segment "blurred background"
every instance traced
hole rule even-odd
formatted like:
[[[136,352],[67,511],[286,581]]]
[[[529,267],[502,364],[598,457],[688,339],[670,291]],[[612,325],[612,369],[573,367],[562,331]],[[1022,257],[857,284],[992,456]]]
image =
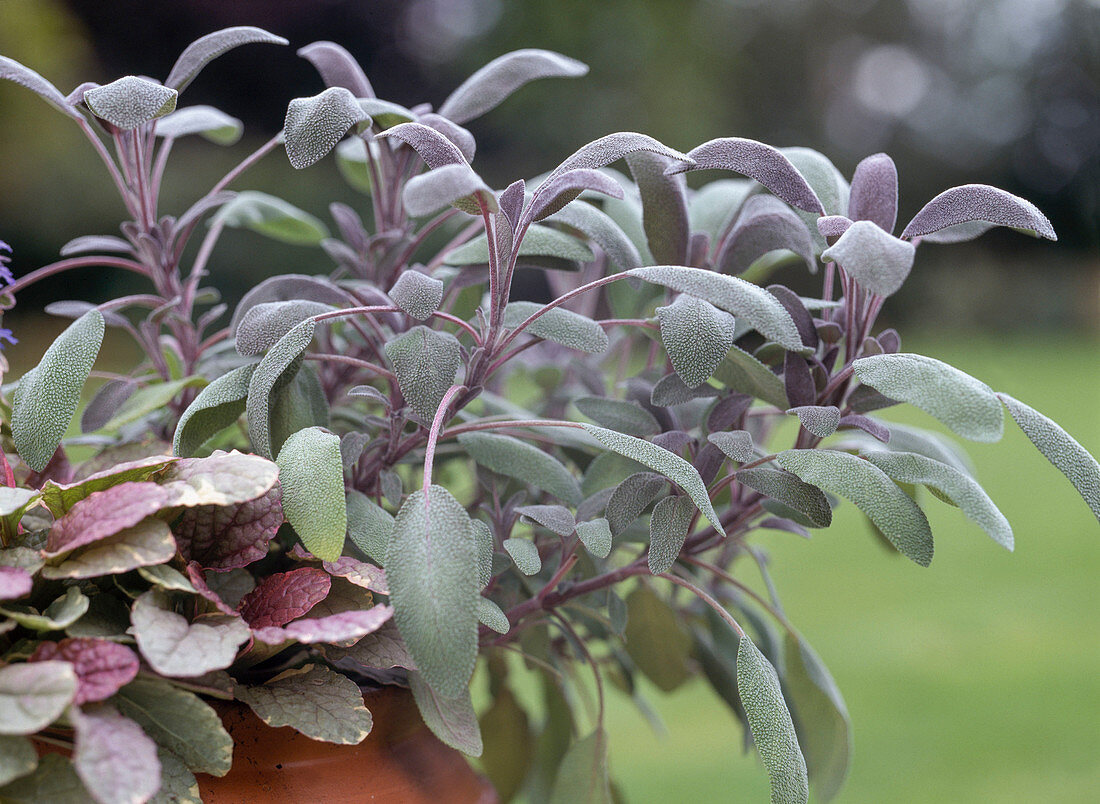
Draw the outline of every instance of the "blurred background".
[[[803,145],[823,151],[847,175],[868,154],[886,150],[898,164],[901,191],[899,226],[942,189],[962,183],[991,183],[1034,201],[1051,219],[1060,239],[1055,245],[998,229],[967,245],[921,247],[910,282],[887,305],[884,318],[902,329],[905,349],[938,356],[1045,411],[1097,454],[1100,443],[1100,0],[564,0],[521,2],[474,0],[0,0],[0,53],[29,65],[66,92],[85,80],[106,83],[126,73],[164,78],[181,50],[196,37],[229,25],[254,24],[291,39],[291,47],[245,46],[212,63],[186,92],[185,104],[209,103],[245,121],[245,139],[229,149],[181,139],[173,152],[162,211],[177,214],[250,151],[280,129],[288,99],[321,91],[319,76],[294,50],[315,40],[336,40],[360,60],[380,97],[408,105],[440,102],[454,86],[489,59],[518,47],[544,47],[584,60],[592,69],[584,79],[538,82],[470,126],[479,141],[475,167],[495,187],[549,170],[581,144],[615,130],[643,131],[682,151],[719,136],[746,136],[778,146]],[[770,532],[763,537],[789,614],[829,665],[849,703],[855,730],[855,768],[840,801],[1094,801],[1100,786],[1100,596],[1100,539],[1087,507],[1017,432],[999,446],[974,448],[980,478],[1017,529],[1017,552],[1005,555],[951,508],[936,507],[937,561],[924,571],[881,551],[853,516],[807,543]],[[115,234],[123,210],[101,165],[78,130],[33,94],[0,81],[0,237],[13,247],[16,276],[56,259],[58,247],[79,234]],[[699,802],[767,799],[765,775],[753,756],[742,756],[735,721],[701,683],[656,702],[670,734],[657,738],[624,703],[611,722],[613,772],[630,801],[647,802],[688,795]],[[276,272],[328,272],[331,263],[319,250],[276,244],[245,232],[229,232],[212,262],[213,277],[231,303],[254,283]],[[62,326],[31,316],[45,302],[59,298],[106,299],[125,287],[117,274],[88,270],[31,288],[4,322],[22,342],[6,349],[15,376],[38,359],[46,338]],[[275,153],[235,185],[277,194],[325,219],[331,200],[358,203],[330,159],[299,173]]]

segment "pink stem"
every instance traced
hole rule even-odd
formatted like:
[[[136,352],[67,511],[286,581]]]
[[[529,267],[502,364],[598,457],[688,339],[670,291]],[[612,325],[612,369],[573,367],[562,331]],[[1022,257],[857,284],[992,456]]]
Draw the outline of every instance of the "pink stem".
[[[426,492],[430,488],[435,449],[443,426],[443,422],[451,402],[458,393],[465,390],[465,386],[456,384],[451,386],[444,395],[438,407],[434,417],[425,450],[423,481],[422,489]]]

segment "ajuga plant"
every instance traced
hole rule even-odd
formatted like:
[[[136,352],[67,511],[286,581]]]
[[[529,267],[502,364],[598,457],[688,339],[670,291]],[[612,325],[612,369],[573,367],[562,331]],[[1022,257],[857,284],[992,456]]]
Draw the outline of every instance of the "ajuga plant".
[[[190,783],[190,772],[225,772],[223,732],[195,692],[238,697],[268,722],[339,743],[360,740],[371,724],[353,685],[382,681],[410,686],[426,723],[445,742],[482,760],[502,797],[556,802],[611,801],[603,717],[607,683],[640,700],[639,676],[666,692],[701,674],[743,724],[767,771],[776,803],[831,798],[847,774],[851,737],[842,696],[816,653],[786,617],[770,579],[763,594],[749,580],[767,572],[766,556],[753,537],[762,528],[802,534],[831,525],[833,508],[847,499],[904,556],[927,567],[934,551],[921,485],[1011,550],[1014,536],[953,439],[879,418],[875,412],[903,402],[924,410],[965,440],[997,441],[1005,410],[1100,515],[1100,464],[1043,414],[938,360],[902,351],[898,332],[875,327],[880,307],[907,279],[920,241],[960,241],[1001,225],[1054,239],[1049,221],[1029,202],[983,184],[953,188],[932,199],[896,237],[897,173],[889,156],[868,156],[849,181],[820,153],[737,138],[716,139],[683,153],[638,133],[613,133],[583,146],[542,177],[493,190],[474,170],[475,140],[465,125],[535,78],[582,76],[585,66],[555,53],[527,49],[502,56],[471,76],[439,106],[402,106],[376,98],[363,70],[342,47],[323,41],[298,51],[316,67],[328,89],[290,102],[281,140],[293,167],[307,168],[334,150],[344,177],[366,195],[361,208],[332,204],[339,239],[318,219],[275,198],[242,192],[213,215],[198,273],[221,228],[232,225],[320,246],[336,263],[328,276],[282,275],[260,282],[238,305],[222,338],[236,350],[187,364],[199,394],[172,398],[181,409],[169,454],[117,465],[110,450],[82,465],[76,482],[40,481],[75,410],[104,325],[101,309],[84,312],[12,394],[2,561],[0,707],[17,691],[36,713],[2,719],[12,755],[26,759],[1,780],[25,786],[64,777],[102,801],[119,800],[120,759],[95,748],[108,733],[160,756],[164,788]],[[794,261],[822,279],[817,299],[759,283],[779,263]],[[36,759],[25,735],[74,743],[73,764]],[[93,694],[93,649],[124,659],[138,676],[112,672]],[[479,721],[469,689],[480,665],[491,697]],[[689,190],[684,173],[705,168],[737,173]],[[541,704],[513,689],[523,672],[537,675]],[[42,667],[45,660],[57,684],[31,687]],[[149,773],[129,799],[140,800],[156,788]],[[166,427],[148,410],[131,421]]]

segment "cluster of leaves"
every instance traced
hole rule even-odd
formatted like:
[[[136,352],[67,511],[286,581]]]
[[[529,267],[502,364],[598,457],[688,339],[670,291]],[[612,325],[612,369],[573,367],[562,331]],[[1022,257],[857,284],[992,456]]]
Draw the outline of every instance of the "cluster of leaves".
[[[1050,223],[1032,204],[989,186],[956,187],[931,200],[896,237],[897,173],[883,153],[861,161],[850,182],[818,152],[725,137],[682,153],[639,133],[615,133],[583,146],[546,175],[495,191],[474,171],[475,139],[465,125],[535,78],[582,76],[584,65],[545,50],[516,50],[476,72],[437,108],[378,100],[360,66],[338,45],[321,41],[298,51],[316,67],[328,89],[290,103],[281,140],[293,167],[307,168],[334,150],[344,178],[366,195],[366,217],[344,204],[330,206],[339,239],[318,219],[278,199],[247,191],[219,201],[191,276],[201,275],[219,232],[232,226],[323,248],[336,264],[329,276],[282,275],[257,284],[238,305],[226,330],[198,344],[185,377],[150,376],[124,406],[103,385],[82,418],[129,414],[124,427],[108,428],[102,462],[173,426],[173,458],[150,458],[159,475],[140,478],[154,507],[122,529],[155,519],[169,553],[144,565],[95,564],[94,573],[60,581],[134,593],[128,632],[154,676],[173,677],[139,622],[237,629],[240,639],[201,672],[229,672],[234,694],[271,722],[308,727],[287,702],[308,682],[351,705],[346,683],[325,662],[358,679],[399,667],[391,679],[409,684],[427,724],[449,745],[480,755],[505,800],[522,789],[534,801],[609,801],[603,708],[605,679],[644,705],[639,675],[666,692],[701,673],[741,722],[768,770],[775,802],[806,801],[811,781],[823,800],[838,791],[847,772],[851,738],[843,699],[818,656],[788,621],[752,535],[763,528],[801,534],[829,526],[842,497],[860,509],[883,539],[920,566],[932,560],[933,540],[917,487],[956,507],[1009,550],[1012,530],[976,480],[960,447],[935,432],[894,424],[873,414],[901,402],[921,408],[965,440],[996,441],[1003,432],[1003,407],[1100,516],[1100,465],[1055,422],[933,357],[901,352],[898,333],[874,328],[881,304],[905,282],[920,241],[955,242],[999,224],[1053,239]],[[128,558],[139,552],[127,529],[78,543],[77,557],[31,541],[27,505],[46,505],[62,525],[42,483],[66,465],[61,443],[100,345],[108,304],[82,314],[20,383],[7,418],[13,446],[32,472],[6,509],[5,543],[32,550],[6,573],[15,600],[32,593],[58,567],[123,540]],[[278,472],[278,491],[260,490],[271,517],[260,537],[255,500],[184,505],[170,489],[179,472],[237,448]],[[822,276],[821,298],[802,298],[783,285],[759,285],[775,266],[793,261]],[[517,653],[542,680],[546,705],[535,713],[509,687]],[[21,735],[68,718],[77,731],[78,774],[83,709],[69,698]],[[468,690],[481,656],[494,700],[479,722]],[[355,742],[370,724],[351,709],[320,738]],[[543,277],[552,297],[547,304],[515,298],[521,275]],[[247,575],[269,596],[236,598],[213,582]],[[706,168],[740,173],[690,190],[684,174]],[[26,650],[13,640],[1,672],[22,671]],[[765,576],[765,596],[733,574],[746,566]],[[116,521],[94,501],[107,487],[88,495],[87,521]],[[169,119],[137,121],[149,139]],[[4,77],[30,80],[6,62]],[[623,159],[629,176],[608,167]]]

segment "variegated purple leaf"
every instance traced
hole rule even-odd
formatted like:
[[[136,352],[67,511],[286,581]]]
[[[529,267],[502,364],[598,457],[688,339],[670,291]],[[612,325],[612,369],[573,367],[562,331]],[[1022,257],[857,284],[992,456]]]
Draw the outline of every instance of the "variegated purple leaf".
[[[127,482],[93,493],[74,505],[69,512],[56,521],[50,529],[46,545],[46,555],[53,557],[108,537],[134,526],[146,518],[174,504],[175,494],[153,482]]]
[[[680,152],[673,149],[646,135],[632,132],[619,132],[604,136],[581,147],[551,172],[550,179],[576,169],[596,169],[604,167],[632,153],[646,151],[662,155],[681,163],[676,169],[690,169],[693,165],[692,160]]]
[[[723,273],[738,274],[743,272],[756,260],[769,252],[782,249],[789,250],[801,257],[811,273],[815,273],[817,268],[812,237],[804,222],[785,204],[774,196],[758,195],[749,199],[715,260],[717,270]]]
[[[521,179],[509,185],[499,196],[499,209],[506,216],[513,227],[518,223],[522,212],[525,199],[525,182]]]
[[[419,116],[416,121],[436,130],[457,146],[467,162],[472,162],[476,152],[476,142],[471,132],[453,121],[437,114],[429,113]]]
[[[155,671],[166,676],[197,677],[214,670],[225,669],[233,663],[239,647],[250,639],[250,628],[239,616],[213,615],[200,615],[191,621],[174,611],[171,598],[166,593],[154,589],[143,594],[135,600],[131,615],[132,626],[130,631],[134,636],[141,654]]]
[[[340,45],[330,41],[317,41],[299,49],[297,55],[309,61],[319,73],[327,87],[343,87],[350,91],[358,98],[374,98],[375,94],[371,85],[360,65],[350,53]]]
[[[949,189],[936,196],[921,209],[907,225],[901,236],[908,239],[940,231],[948,227],[973,221],[982,221],[995,225],[1004,226],[1026,231],[1051,240],[1058,240],[1049,220],[1029,201],[994,187],[980,184],[970,184]]]
[[[266,556],[269,543],[284,520],[280,499],[280,489],[277,485],[261,497],[233,506],[200,506],[186,510],[175,526],[174,531],[180,552],[186,560],[197,562],[202,568],[222,570],[244,567]]]
[[[884,152],[864,158],[857,166],[852,178],[848,207],[848,217],[854,221],[864,220],[873,222],[888,233],[892,233],[896,223],[898,199],[898,178],[896,166],[891,158]]]
[[[882,423],[866,416],[859,414],[849,414],[844,416],[839,420],[838,429],[860,429],[883,443],[889,443],[891,431]]]
[[[364,667],[382,669],[398,667],[414,670],[416,666],[392,618],[375,631],[365,636],[349,647],[327,646],[323,649],[326,658],[333,662],[347,661]]]
[[[181,92],[209,62],[230,50],[242,45],[252,43],[289,44],[288,40],[259,28],[250,26],[236,26],[213,32],[194,41],[181,53],[165,81],[165,85]]]
[[[720,138],[701,144],[686,154],[696,164],[687,166],[677,166],[670,169],[674,172],[703,169],[724,169],[740,173],[754,179],[777,196],[792,205],[808,212],[824,214],[824,209],[817,195],[789,159],[777,149],[754,140],[742,138]]]
[[[198,594],[211,603],[221,612],[228,615],[234,615],[238,613],[235,608],[230,605],[213,589],[209,586],[202,567],[196,562],[190,562],[185,569],[188,578]]]
[[[444,135],[434,129],[417,122],[411,122],[397,125],[377,135],[380,138],[392,138],[413,148],[425,163],[431,168],[436,168],[451,164],[465,163],[466,161],[460,149]]]
[[[331,577],[321,569],[306,567],[287,572],[274,574],[265,579],[251,592],[242,599],[239,607],[241,614],[253,629],[271,626],[282,626],[306,614],[327,596],[331,587]]]
[[[319,618],[306,618],[294,621],[282,627],[271,626],[254,629],[253,634],[257,641],[270,645],[277,645],[290,641],[306,644],[328,643],[332,644],[343,643],[359,639],[377,630],[390,620],[393,614],[393,607],[386,605],[377,605],[365,610],[350,610]]]
[[[0,566],[0,600],[14,600],[29,594],[33,586],[32,575],[24,569],[16,567]]]
[[[90,702],[106,700],[136,677],[140,663],[138,657],[129,647],[105,639],[85,638],[72,638],[56,642],[49,641],[40,643],[28,660],[32,662],[56,660],[70,662],[76,674],[78,685],[73,703],[79,705]]]
[[[533,80],[550,77],[578,77],[588,73],[588,67],[583,63],[554,52],[540,49],[522,49],[500,56],[479,69],[450,94],[439,109],[439,114],[459,123],[464,123],[481,115],[494,108],[519,88]]]
[[[559,211],[584,191],[595,191],[621,200],[625,195],[622,186],[610,176],[598,170],[582,168],[568,171],[543,182],[535,191],[528,214],[531,220],[536,221],[541,220]],[[504,205],[503,195],[500,203]]]
[[[344,578],[357,586],[386,595],[390,594],[384,571],[375,565],[347,556],[342,556],[334,562],[323,562],[322,568],[331,575]]]
[[[678,173],[667,174],[667,170],[679,162],[666,156],[642,150],[627,155],[626,160],[641,196],[643,211],[643,227],[650,253],[658,263],[677,264],[694,264],[689,261],[690,232],[685,178]]]
[[[853,221],[847,217],[840,215],[835,215],[831,216],[825,216],[818,218],[817,225],[818,230],[823,237],[828,238],[840,237],[852,225]]]
[[[136,804],[149,800],[161,786],[161,765],[157,755],[157,745],[135,721],[118,713],[112,706],[100,705],[84,711],[75,709],[70,713],[75,733],[75,745],[72,756],[73,766],[84,785],[96,801],[113,804]]]
[[[261,497],[274,487],[278,476],[278,468],[274,462],[256,455],[217,450],[205,458],[183,458],[167,469],[161,479],[164,488],[172,493],[172,505],[184,507],[211,505],[235,505]]]

